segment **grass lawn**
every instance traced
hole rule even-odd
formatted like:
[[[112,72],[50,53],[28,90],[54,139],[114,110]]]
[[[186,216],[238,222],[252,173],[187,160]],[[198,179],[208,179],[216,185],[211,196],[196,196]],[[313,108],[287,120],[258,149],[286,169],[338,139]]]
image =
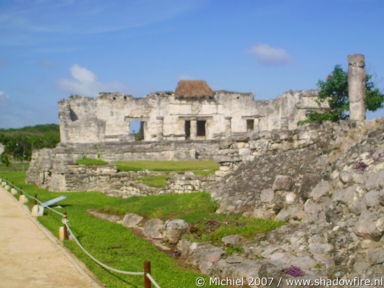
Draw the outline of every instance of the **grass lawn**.
[[[144,170],[155,171],[172,171],[179,172],[192,171],[197,174],[203,175],[207,175],[212,174],[219,168],[219,164],[213,161],[197,160],[192,161],[121,161],[113,162],[113,164],[116,164],[119,171],[140,171]]]
[[[171,176],[167,175],[156,175],[154,176],[146,176],[135,178],[134,180],[138,181],[148,186],[162,188],[160,187],[165,187],[167,183],[167,179]]]
[[[103,208],[102,211],[108,213],[122,216],[128,213],[136,213],[148,219],[153,218],[159,218],[164,220],[173,219],[183,219],[192,225],[194,231],[188,238],[194,241],[206,241],[215,244],[221,244],[221,238],[228,235],[238,234],[250,239],[257,234],[270,231],[282,225],[284,222],[261,219],[249,218],[236,214],[231,215],[214,213],[218,209],[218,204],[212,200],[209,193],[200,192],[185,194],[165,194],[153,196],[136,196],[125,199],[119,199]]]
[[[27,170],[29,166],[29,162],[23,162],[19,163],[13,163],[9,166],[8,167],[1,163],[0,164],[0,173],[4,172],[7,173],[11,171],[25,171]]]
[[[83,158],[76,161],[76,164],[81,165],[106,165],[109,163],[105,161],[100,159],[84,158]]]
[[[109,197],[97,192],[55,193],[38,188],[34,185],[24,184],[25,172],[0,169],[0,177],[5,178],[32,195],[37,195],[40,200],[48,200],[63,194],[68,198],[60,203],[63,207],[60,211],[66,211],[73,230],[83,245],[97,258],[109,265],[118,269],[133,271],[143,271],[143,263],[146,259],[152,262],[152,275],[161,286],[166,288],[195,287],[195,279],[202,275],[192,270],[180,267],[175,259],[159,250],[149,242],[135,235],[128,229],[120,225],[95,218],[85,212],[89,209],[99,209],[116,203],[117,199]],[[139,276],[129,276],[107,271],[95,263],[78,248],[74,241],[68,240],[63,243],[69,249],[108,287],[143,287],[143,278]],[[57,237],[61,220],[59,216],[48,211],[46,215],[37,219]]]
[[[33,196],[37,196],[40,200],[45,201],[61,195],[67,196],[66,200],[60,202],[62,212],[67,212],[72,229],[84,247],[100,260],[108,265],[118,269],[130,271],[143,271],[143,262],[147,260],[152,262],[152,274],[161,287],[172,288],[184,288],[195,287],[195,279],[202,275],[192,270],[180,267],[175,259],[159,250],[148,241],[136,236],[128,229],[118,224],[95,218],[85,212],[89,209],[102,211],[112,214],[123,215],[127,213],[137,213],[148,219],[152,218],[171,219],[183,219],[191,224],[192,233],[185,236],[191,241],[205,241],[220,245],[221,238],[227,235],[238,234],[250,239],[257,234],[267,232],[280,226],[284,223],[268,220],[246,218],[240,215],[215,214],[219,204],[212,200],[209,194],[204,192],[185,194],[166,194],[154,196],[137,196],[124,199],[110,197],[98,192],[67,192],[63,193],[49,192],[34,185],[24,184],[25,172],[22,165],[15,166],[11,169],[0,165],[0,177],[7,179]],[[67,240],[63,243],[108,287],[142,287],[143,280],[141,276],[130,276],[109,272],[95,263],[78,248],[74,241]],[[209,161],[186,161],[187,163],[177,164],[173,161],[135,161],[125,167],[135,167],[142,170],[144,162],[150,163],[152,169],[172,169],[180,169],[179,171],[191,170],[191,162],[198,169],[214,169],[216,163]],[[61,221],[60,217],[48,210],[45,215],[37,219],[57,237]],[[229,253],[240,251],[238,247],[233,247]],[[159,179],[151,180],[142,178],[142,181],[153,181],[158,184]],[[166,164],[163,168],[158,162]],[[28,203],[29,208],[34,204]]]

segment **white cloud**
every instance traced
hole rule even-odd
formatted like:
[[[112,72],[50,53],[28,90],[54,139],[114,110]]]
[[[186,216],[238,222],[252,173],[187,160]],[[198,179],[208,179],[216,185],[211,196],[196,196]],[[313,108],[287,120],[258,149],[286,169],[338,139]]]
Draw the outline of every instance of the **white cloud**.
[[[263,65],[274,66],[281,66],[289,64],[292,60],[292,58],[284,49],[280,48],[274,48],[270,46],[267,44],[259,44],[254,46],[249,50],[249,54],[250,53],[256,57],[257,62]]]
[[[44,33],[105,33],[126,30],[141,27],[170,19],[204,4],[204,0],[186,0],[182,1],[174,0],[165,0],[161,1],[153,0],[134,0],[128,1],[120,0],[112,1],[113,3],[106,1],[93,1],[89,0],[79,1],[69,0],[53,1],[30,0],[26,1],[11,1],[0,10],[0,31],[2,28],[15,29],[19,32]],[[70,16],[72,21],[67,21]]]
[[[188,74],[182,74],[178,76],[178,80],[193,80],[193,77]]]
[[[96,96],[100,92],[121,92],[127,90],[127,87],[123,84],[117,81],[110,82],[104,83],[98,81],[96,76],[93,72],[88,69],[77,64],[75,64],[70,68],[70,72],[72,77],[71,79],[59,79],[58,84],[59,88],[63,90],[74,94],[78,94],[84,96]]]
[[[91,71],[84,67],[79,66],[81,65],[74,64],[70,69],[71,74],[74,79],[82,83],[92,83],[96,82],[96,75]]]
[[[0,91],[0,105],[4,103],[8,98],[8,96],[4,91]]]

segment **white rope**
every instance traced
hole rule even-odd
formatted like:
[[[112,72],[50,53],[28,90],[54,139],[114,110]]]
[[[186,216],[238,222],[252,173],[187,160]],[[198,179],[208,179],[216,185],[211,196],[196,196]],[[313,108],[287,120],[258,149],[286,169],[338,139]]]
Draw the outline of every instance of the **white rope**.
[[[72,238],[82,251],[95,262],[106,269],[114,272],[128,275],[143,276],[145,272],[133,272],[116,269],[105,264],[100,261],[92,255],[85,249],[77,238],[72,231],[69,226],[68,219],[64,224],[68,230]],[[42,203],[39,199],[30,195],[20,188],[15,185],[12,184],[7,181],[5,181],[16,189],[20,191],[29,198],[36,200],[39,204],[43,204]],[[161,288],[157,282],[154,279],[151,274],[147,273],[146,272],[146,277],[153,283],[156,288]],[[65,218],[66,218],[66,215],[54,209],[47,206],[45,207],[44,207],[61,216]]]
[[[55,213],[61,216],[62,217],[66,217],[66,215],[65,214],[58,211],[48,206],[43,207],[46,208]],[[40,200],[39,202],[41,203]]]
[[[147,273],[146,272],[146,276],[152,283],[157,288],[161,288],[158,283],[154,280],[151,274]]]
[[[37,198],[27,193],[22,189],[11,183],[7,181],[4,181],[9,185],[16,189],[17,190],[21,192],[27,197],[34,200],[40,204],[42,204],[44,203]],[[43,207],[46,208],[55,213],[61,216],[61,217],[65,217],[65,214],[62,213],[48,206]]]
[[[81,244],[72,231],[69,226],[67,222],[66,224],[64,224],[67,228],[69,232],[73,239],[85,254],[91,258],[94,261],[101,266],[111,271],[123,274],[130,275],[138,275],[143,276],[144,274],[144,272],[132,272],[116,269],[105,264],[100,261],[90,254]]]

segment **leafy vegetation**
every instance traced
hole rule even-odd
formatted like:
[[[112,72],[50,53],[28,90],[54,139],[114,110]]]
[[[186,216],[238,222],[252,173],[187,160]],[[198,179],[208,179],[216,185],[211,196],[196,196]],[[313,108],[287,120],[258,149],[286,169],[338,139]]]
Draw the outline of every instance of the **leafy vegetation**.
[[[189,269],[181,267],[174,258],[159,250],[149,242],[137,236],[130,230],[121,225],[92,217],[86,211],[90,209],[99,209],[116,204],[118,199],[106,196],[98,192],[78,192],[74,193],[64,193],[67,199],[61,202],[61,211],[66,211],[73,230],[81,242],[94,256],[110,266],[123,270],[134,271],[143,271],[143,262],[149,259],[152,263],[152,274],[161,287],[177,288],[182,287],[195,287],[195,278],[202,276],[208,281],[208,277],[199,274]],[[107,287],[142,287],[143,278],[139,276],[131,276],[110,272],[101,267],[85,255],[72,240],[65,240],[64,245],[72,251],[98,278]],[[29,184],[24,184],[25,172],[21,171],[9,171],[4,166],[0,173],[0,177],[8,179],[31,195],[35,195],[44,201],[64,194],[46,191]],[[58,228],[62,225],[60,217],[48,210],[44,216],[38,217],[39,221],[51,231],[53,235],[57,236]]]
[[[59,127],[57,124],[48,124],[46,125],[38,125],[15,129],[0,129],[0,143],[4,145],[4,151],[0,157],[0,161],[5,164],[10,164],[10,159],[21,160],[31,160],[32,149],[53,148],[60,142]]]
[[[76,161],[76,164],[81,165],[106,165],[109,163],[105,161],[100,159],[87,158],[83,158]]]
[[[199,173],[200,172],[208,174],[214,173],[219,167],[219,164],[213,161],[201,160],[195,160],[193,161],[118,161],[113,163],[117,165],[119,171],[140,171],[144,170],[155,171],[174,171],[178,172],[191,171]]]
[[[307,115],[307,119],[298,123],[301,124],[309,123],[313,122],[334,121],[349,119],[348,77],[348,73],[342,69],[340,65],[336,65],[332,72],[325,81],[320,80],[317,85],[320,89],[318,100],[319,105],[327,100],[330,109],[323,112],[309,112]],[[368,74],[365,80],[366,92],[366,96],[365,100],[366,104],[366,109],[369,111],[374,111],[383,107],[384,99],[384,94],[377,89],[372,81],[372,76]]]

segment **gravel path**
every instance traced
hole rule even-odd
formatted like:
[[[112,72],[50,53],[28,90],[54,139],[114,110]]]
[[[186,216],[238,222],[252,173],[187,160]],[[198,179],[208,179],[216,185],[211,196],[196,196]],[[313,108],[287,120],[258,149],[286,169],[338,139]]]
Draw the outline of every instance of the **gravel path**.
[[[77,287],[85,288],[92,287],[101,287],[79,267],[83,265],[80,264],[61,247],[52,236],[48,235],[20,204],[6,191],[1,186],[0,191],[0,287],[4,287],[11,288],[16,287],[20,288],[35,287],[43,288],[68,287],[72,288]]]

